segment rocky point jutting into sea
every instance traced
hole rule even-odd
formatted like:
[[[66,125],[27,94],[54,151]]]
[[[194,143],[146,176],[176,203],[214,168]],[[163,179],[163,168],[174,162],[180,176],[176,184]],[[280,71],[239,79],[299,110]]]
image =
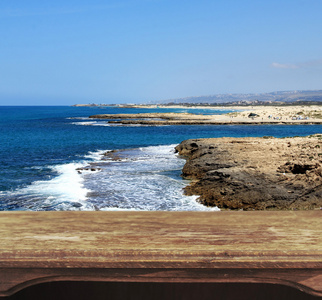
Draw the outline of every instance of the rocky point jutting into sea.
[[[253,125],[276,124],[294,125],[299,124],[322,124],[322,106],[318,105],[310,105],[306,106],[294,105],[292,106],[268,106],[270,107],[256,106],[243,107],[239,106],[231,107],[229,108],[235,111],[228,113],[221,114],[215,113],[211,114],[211,109],[209,114],[204,115],[191,113],[176,113],[172,112],[164,113],[153,113],[119,114],[102,114],[89,116],[92,119],[100,119],[107,120],[108,124],[139,125],[219,125]],[[134,107],[147,108],[153,108],[150,106],[136,106]]]
[[[268,209],[320,209],[322,205],[322,135],[315,135],[307,137],[279,138],[268,137],[258,138],[225,138],[193,139],[184,141],[176,147],[176,151],[187,160],[182,172],[183,177],[192,179],[191,184],[185,188],[185,193],[189,195],[199,195],[199,201],[206,205],[227,209],[261,210]]]

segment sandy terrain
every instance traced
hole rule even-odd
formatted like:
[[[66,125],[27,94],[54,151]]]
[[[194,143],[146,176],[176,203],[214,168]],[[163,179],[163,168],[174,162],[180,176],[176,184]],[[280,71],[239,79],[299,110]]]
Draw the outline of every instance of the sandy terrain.
[[[236,111],[226,114],[203,115],[190,113],[151,113],[129,114],[106,114],[89,116],[91,118],[110,119],[109,123],[126,124],[160,125],[180,125],[203,124],[322,124],[322,106],[258,106],[248,107],[237,106],[228,108]],[[222,107],[219,109],[227,109],[227,107]],[[208,107],[206,107],[210,111],[212,110]]]

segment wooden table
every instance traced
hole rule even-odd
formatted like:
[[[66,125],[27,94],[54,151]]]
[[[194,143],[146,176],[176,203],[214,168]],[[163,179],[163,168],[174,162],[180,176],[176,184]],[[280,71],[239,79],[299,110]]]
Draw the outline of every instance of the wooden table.
[[[0,212],[0,296],[9,296],[26,287],[45,282],[65,281],[142,282],[192,282],[237,283],[266,283],[287,285],[316,296],[322,296],[322,211],[283,211],[225,212],[220,212]]]

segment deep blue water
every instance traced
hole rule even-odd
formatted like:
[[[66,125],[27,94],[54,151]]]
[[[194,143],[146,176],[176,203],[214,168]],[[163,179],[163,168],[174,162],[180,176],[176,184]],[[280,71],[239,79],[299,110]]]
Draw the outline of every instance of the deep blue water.
[[[236,125],[218,126],[107,126],[106,122],[99,122],[89,119],[88,116],[101,113],[119,113],[158,112],[169,111],[169,109],[130,109],[111,107],[100,108],[82,107],[0,107],[0,161],[1,165],[0,182],[0,210],[21,209],[43,210],[64,209],[95,209],[99,208],[154,209],[150,207],[138,206],[131,207],[129,197],[124,195],[122,202],[126,198],[127,204],[123,206],[116,203],[117,199],[106,205],[103,199],[113,198],[119,192],[113,188],[119,184],[119,180],[113,183],[113,187],[105,186],[104,191],[109,191],[108,195],[102,191],[103,182],[98,186],[98,182],[111,175],[97,173],[93,176],[82,174],[80,179],[74,168],[100,159],[100,151],[118,149],[141,149],[140,155],[136,152],[128,152],[129,156],[136,157],[134,161],[144,161],[138,168],[138,164],[130,166],[123,164],[122,168],[126,167],[127,174],[133,175],[133,170],[139,170],[144,164],[144,169],[140,171],[135,171],[136,180],[141,180],[137,174],[146,175],[151,167],[157,165],[154,161],[166,159],[170,166],[166,168],[167,163],[162,163],[163,167],[153,170],[154,174],[167,174],[155,181],[157,186],[163,179],[175,178],[179,180],[179,170],[182,166],[181,160],[177,158],[173,160],[165,156],[174,146],[183,140],[192,138],[221,137],[273,136],[277,137],[294,136],[304,136],[322,132],[322,125],[257,125],[241,126]],[[151,187],[142,186],[135,180],[129,193],[140,193],[152,197],[150,193],[158,189],[152,184],[145,184]],[[193,110],[194,113],[209,113],[209,110]],[[117,173],[119,166],[114,163],[112,171]],[[188,111],[181,109],[172,109],[171,111]],[[113,181],[117,176],[108,178]],[[81,189],[84,193],[78,196]],[[156,209],[163,209],[161,205]],[[61,188],[60,193],[55,192]],[[176,161],[180,161],[176,167]],[[65,186],[70,183],[69,188]],[[120,186],[120,190],[125,188]],[[68,205],[73,202],[72,206]]]

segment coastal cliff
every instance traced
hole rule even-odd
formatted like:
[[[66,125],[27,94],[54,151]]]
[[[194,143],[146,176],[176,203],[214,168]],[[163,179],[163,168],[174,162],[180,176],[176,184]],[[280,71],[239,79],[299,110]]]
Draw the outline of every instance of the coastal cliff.
[[[229,138],[193,139],[184,141],[176,147],[176,152],[188,159],[182,171],[182,177],[192,179],[192,183],[185,188],[186,195],[199,195],[199,201],[208,206],[217,206],[224,209],[260,210],[271,209],[285,210],[290,209],[318,209],[322,207],[322,134],[308,137],[280,138],[267,137],[261,138]]]

